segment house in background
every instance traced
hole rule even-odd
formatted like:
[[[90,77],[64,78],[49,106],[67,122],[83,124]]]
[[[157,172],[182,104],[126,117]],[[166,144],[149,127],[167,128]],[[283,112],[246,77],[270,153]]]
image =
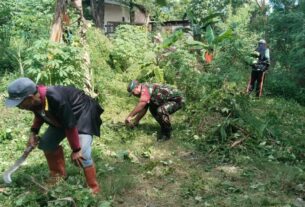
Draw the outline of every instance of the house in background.
[[[182,29],[180,28],[184,29],[186,28],[190,29],[191,28],[190,23],[188,20],[173,20],[169,21],[166,21],[161,24],[161,32],[166,33],[171,33],[177,30],[178,29]]]
[[[178,29],[189,29],[191,28],[191,24],[190,24],[189,20],[168,20],[170,21],[165,21],[161,23],[160,22],[150,21],[149,24],[149,30],[152,31],[161,31],[161,33],[170,33],[174,32]]]
[[[128,24],[143,25],[147,25],[149,21],[149,17],[147,14],[146,9],[142,6],[137,4],[133,4],[132,7],[128,6],[117,1],[105,0],[104,11],[104,28],[105,33],[113,33],[116,27],[121,24]]]
[[[145,7],[141,5],[135,3],[129,4],[123,3],[118,0],[103,0],[105,1],[97,0],[82,0],[88,9],[90,7],[89,12],[92,16],[88,18],[94,17],[92,18],[96,26],[97,27],[105,31],[106,34],[110,34],[114,32],[116,27],[122,24],[145,25],[152,31],[161,30],[162,34],[163,32],[170,33],[174,31],[179,28],[190,28],[190,22],[187,20],[176,20],[161,22],[163,23],[151,21],[149,14]]]

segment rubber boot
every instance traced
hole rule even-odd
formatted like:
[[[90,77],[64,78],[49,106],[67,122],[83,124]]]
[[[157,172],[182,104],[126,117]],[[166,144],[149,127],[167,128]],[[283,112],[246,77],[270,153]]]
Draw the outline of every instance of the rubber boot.
[[[91,190],[93,194],[98,194],[96,193],[100,192],[100,188],[96,178],[96,170],[94,165],[84,168],[84,172],[87,184]]]
[[[171,132],[172,128],[170,127],[168,128],[161,128],[161,132],[157,140],[158,141],[165,141],[170,139],[171,137]]]
[[[44,153],[47,160],[48,165],[50,173],[50,177],[47,183],[51,185],[56,184],[59,180],[67,178],[66,177],[65,162],[63,150],[62,146],[57,146],[59,147],[55,150],[57,151],[45,151]]]

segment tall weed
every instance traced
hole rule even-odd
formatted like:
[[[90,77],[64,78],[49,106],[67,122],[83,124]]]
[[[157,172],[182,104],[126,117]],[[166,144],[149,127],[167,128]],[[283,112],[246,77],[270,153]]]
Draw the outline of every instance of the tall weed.
[[[32,44],[34,45],[27,50],[27,55],[24,63],[26,67],[25,69],[25,73],[38,83],[42,83],[52,85],[74,85],[82,88],[83,80],[83,73],[82,69],[83,61],[82,54],[82,49],[78,47],[74,46],[66,45],[62,43],[58,43],[52,42],[48,40],[37,40]]]
[[[112,43],[99,29],[95,28],[90,28],[87,32],[87,41],[89,46],[90,60],[90,66],[93,76],[93,83],[95,91],[98,95],[98,96],[101,101],[105,100],[104,93],[105,87],[107,87],[107,81],[109,81],[113,76],[113,72],[109,64],[110,59],[110,55],[113,48],[113,44]]]

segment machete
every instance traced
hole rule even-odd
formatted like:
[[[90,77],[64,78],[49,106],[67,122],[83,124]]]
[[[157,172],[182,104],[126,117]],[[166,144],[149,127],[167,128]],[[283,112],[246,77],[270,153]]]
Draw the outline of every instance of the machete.
[[[6,184],[8,184],[12,182],[11,177],[12,173],[14,173],[26,159],[30,153],[34,148],[33,146],[28,146],[24,151],[22,156],[17,160],[15,162],[13,166],[12,166],[7,170],[3,173],[3,179]]]

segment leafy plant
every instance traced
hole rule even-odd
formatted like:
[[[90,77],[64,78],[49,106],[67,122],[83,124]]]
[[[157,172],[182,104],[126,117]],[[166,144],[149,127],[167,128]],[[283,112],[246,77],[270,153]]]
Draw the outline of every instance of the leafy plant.
[[[113,72],[110,66],[110,55],[113,48],[113,44],[99,29],[95,28],[90,28],[86,34],[87,41],[89,46],[90,62],[90,68],[92,72],[93,77],[93,81],[94,91],[98,94],[99,100],[104,101],[105,99],[105,95],[104,91],[107,86],[106,82],[113,78]]]
[[[9,0],[4,3],[0,3],[0,72],[2,73],[6,71],[13,72],[19,70],[21,75],[23,75],[23,62],[25,55],[25,49],[31,46],[33,42],[38,39],[48,39],[49,33],[49,26],[52,20],[53,14],[53,2],[43,0],[41,1],[36,1],[32,0],[26,1],[15,1]]]
[[[27,50],[27,55],[26,59],[24,63],[26,67],[26,73],[31,77],[37,82],[41,82],[45,84],[54,85],[73,85],[77,86],[82,87],[83,82],[82,61],[82,51],[80,48],[73,46],[69,46],[61,43],[57,43],[44,40],[39,40],[34,42],[32,47]]]
[[[147,32],[144,27],[127,25],[121,25],[116,29],[115,36],[113,42],[114,47],[111,53],[111,58],[112,64],[115,69],[119,71],[124,71],[128,68],[134,63],[140,60],[144,59],[144,55],[146,51],[152,50],[152,44],[150,40]]]

